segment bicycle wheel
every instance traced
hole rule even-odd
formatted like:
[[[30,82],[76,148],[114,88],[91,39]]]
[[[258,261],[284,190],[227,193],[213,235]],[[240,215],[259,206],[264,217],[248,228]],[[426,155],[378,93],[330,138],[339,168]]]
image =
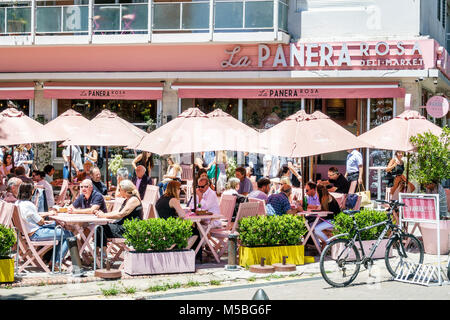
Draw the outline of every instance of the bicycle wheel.
[[[320,269],[322,276],[327,283],[335,287],[344,287],[350,284],[355,279],[359,272],[360,266],[360,256],[358,251],[353,242],[347,239],[335,239],[324,248],[320,257]]]
[[[395,278],[400,270],[400,268],[406,264],[412,265],[422,264],[424,257],[424,250],[422,244],[414,235],[401,233],[393,236],[390,240],[386,248],[385,259],[386,266],[391,275]],[[410,273],[414,274],[414,270]]]

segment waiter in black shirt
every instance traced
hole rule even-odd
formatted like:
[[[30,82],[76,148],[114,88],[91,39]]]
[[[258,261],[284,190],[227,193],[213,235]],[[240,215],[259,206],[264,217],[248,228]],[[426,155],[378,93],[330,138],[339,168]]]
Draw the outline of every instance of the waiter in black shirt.
[[[350,183],[343,175],[339,173],[338,169],[335,167],[330,167],[328,170],[328,178],[330,178],[326,181],[318,181],[318,184],[322,184],[326,186],[329,192],[343,193],[346,194],[348,193],[350,187]]]

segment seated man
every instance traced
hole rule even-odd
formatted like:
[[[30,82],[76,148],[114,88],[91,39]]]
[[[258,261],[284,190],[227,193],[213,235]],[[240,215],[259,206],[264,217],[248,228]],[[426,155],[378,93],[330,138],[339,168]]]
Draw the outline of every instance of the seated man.
[[[268,199],[266,209],[267,207],[267,215],[272,215],[297,214],[297,212],[302,211],[301,207],[291,208],[290,200],[291,192],[292,194],[292,189],[290,185],[285,184],[281,188],[279,193],[274,194],[270,195]]]
[[[202,177],[198,179],[196,192],[197,198],[197,208],[200,205],[201,210],[206,210],[215,214],[220,214],[220,210],[218,198],[216,193],[210,187],[210,182],[208,178]],[[194,202],[192,199],[190,202],[190,208],[193,209],[194,207]]]
[[[236,178],[240,179],[240,186],[238,192],[240,194],[246,196],[251,192],[253,191],[253,186],[251,180],[246,176],[247,172],[245,168],[241,167],[237,167],[235,172]]]
[[[106,204],[104,199],[102,195],[98,191],[94,190],[93,183],[90,179],[86,179],[81,182],[80,187],[80,194],[74,202],[68,208],[68,213],[85,214],[94,214],[98,210],[105,212],[107,212]]]
[[[47,202],[47,208],[49,209],[55,205],[53,189],[51,185],[45,179],[45,173],[42,171],[34,170],[32,173],[32,178],[34,182],[36,182],[37,186],[40,186],[44,188]]]
[[[141,200],[143,199],[147,188],[147,184],[151,184],[151,180],[146,173],[146,168],[142,165],[138,165],[135,170],[136,176],[132,178],[132,182],[136,187],[138,189]]]
[[[15,177],[10,177],[6,184],[6,192],[4,196],[3,200],[9,203],[15,203],[17,200],[18,193],[19,187],[22,182],[23,181],[19,178]]]
[[[98,192],[103,195],[107,195],[107,188],[105,184],[101,181],[101,173],[99,168],[97,167],[93,167],[90,171],[91,180],[93,185],[94,190]]]
[[[350,184],[346,178],[341,174],[339,172],[337,168],[335,167],[330,167],[328,170],[328,181],[318,181],[318,184],[322,184],[326,186],[329,192],[333,192],[347,194],[349,190],[350,186]]]
[[[317,186],[314,182],[310,181],[306,183],[305,187],[305,191],[307,199],[308,204],[307,208],[310,209],[317,210],[321,208],[321,205],[319,197],[317,191]]]
[[[268,194],[270,190],[270,186],[271,182],[268,178],[262,178],[258,180],[257,185],[258,189],[253,191],[249,193],[248,197],[251,198],[255,198],[263,200],[267,203],[268,198]]]

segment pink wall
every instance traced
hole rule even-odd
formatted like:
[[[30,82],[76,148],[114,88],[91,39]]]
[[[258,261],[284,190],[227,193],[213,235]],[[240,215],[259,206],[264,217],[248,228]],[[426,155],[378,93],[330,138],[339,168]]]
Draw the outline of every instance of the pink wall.
[[[189,71],[280,70],[338,69],[426,69],[435,67],[435,40],[419,40],[423,56],[408,56],[415,41],[403,41],[405,49],[405,56],[397,56],[395,46],[396,42],[390,41],[391,50],[389,54],[378,58],[374,52],[375,42],[368,42],[370,46],[370,56],[366,59],[383,59],[418,58],[423,59],[423,66],[359,66],[361,58],[359,51],[360,42],[347,42],[351,57],[352,66],[301,67],[297,64],[289,68],[289,45],[283,45],[283,50],[288,66],[284,67],[280,66],[272,67],[277,45],[269,45],[272,54],[264,63],[262,67],[258,67],[258,44],[240,44],[170,45],[106,45],[72,46],[30,46],[4,47],[0,49],[0,72],[88,72],[117,71],[121,72],[130,71],[140,72],[151,71]],[[229,66],[222,67],[222,62],[227,61],[231,55],[226,54],[225,50],[232,51],[237,45],[242,48],[231,62],[236,64],[242,57],[247,57],[248,66],[233,67]],[[335,64],[338,57],[342,43],[328,43],[333,46],[334,54],[332,59]],[[319,57],[311,60],[318,61]]]

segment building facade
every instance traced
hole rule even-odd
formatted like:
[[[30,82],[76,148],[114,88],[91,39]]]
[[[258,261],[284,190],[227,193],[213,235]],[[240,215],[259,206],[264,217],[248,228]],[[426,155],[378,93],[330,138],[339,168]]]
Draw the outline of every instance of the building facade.
[[[357,135],[398,115],[408,107],[427,115],[425,106],[429,98],[435,95],[450,96],[448,41],[448,4],[446,0],[380,0],[362,1],[340,0],[272,0],[128,1],[99,0],[34,1],[2,2],[0,9],[0,109],[6,107],[6,100],[12,100],[29,115],[51,120],[71,107],[91,119],[105,107],[144,129],[152,122],[160,126],[193,105],[207,112],[219,107],[250,126],[263,130],[302,108],[308,112],[321,111],[350,131]],[[330,164],[344,168],[346,151],[316,156],[314,171],[323,177]],[[366,167],[380,165],[389,160],[389,153],[369,149],[365,155]],[[449,123],[447,115],[441,118],[428,118],[441,126]],[[373,172],[366,173],[366,186],[373,188]],[[54,143],[53,158],[59,162],[59,151]],[[246,159],[240,155],[238,163]]]

